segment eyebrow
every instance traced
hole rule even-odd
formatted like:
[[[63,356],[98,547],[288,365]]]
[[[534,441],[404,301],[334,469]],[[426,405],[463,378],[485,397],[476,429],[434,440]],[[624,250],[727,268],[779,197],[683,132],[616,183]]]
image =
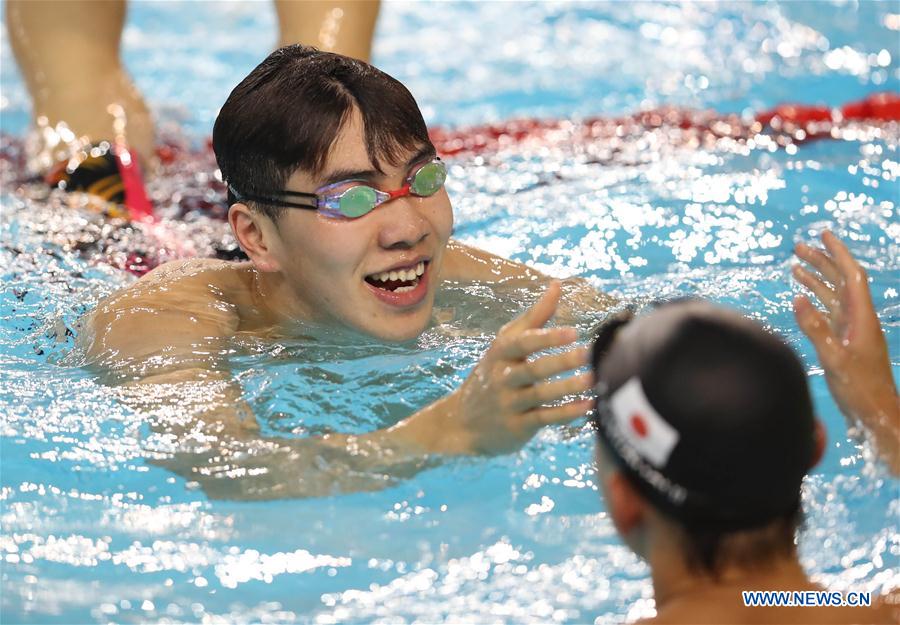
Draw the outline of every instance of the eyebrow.
[[[318,186],[319,188],[347,180],[358,180],[371,181],[385,174],[372,168],[364,170],[352,169],[339,169],[331,172],[324,176]],[[405,166],[407,170],[417,164],[427,159],[431,159],[436,157],[436,150],[432,144],[426,144],[419,149],[407,162]]]

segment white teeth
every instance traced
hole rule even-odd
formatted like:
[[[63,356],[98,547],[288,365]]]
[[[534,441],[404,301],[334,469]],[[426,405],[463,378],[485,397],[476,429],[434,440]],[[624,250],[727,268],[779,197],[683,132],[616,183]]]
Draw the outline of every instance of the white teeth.
[[[414,287],[416,286],[406,286],[402,287],[399,287],[393,291],[396,293],[401,293],[411,291],[416,288]]]
[[[372,280],[381,282],[392,281],[412,281],[424,274],[425,268],[425,261],[417,263],[416,268],[395,270],[378,273],[371,276]],[[407,289],[412,287],[401,287]]]

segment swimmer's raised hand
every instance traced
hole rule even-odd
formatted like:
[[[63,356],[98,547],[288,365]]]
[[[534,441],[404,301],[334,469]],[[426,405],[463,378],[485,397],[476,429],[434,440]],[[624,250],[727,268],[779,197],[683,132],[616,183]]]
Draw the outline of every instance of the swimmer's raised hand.
[[[463,384],[448,400],[453,403],[447,425],[462,453],[502,453],[515,450],[525,443],[544,425],[568,422],[586,413],[591,407],[591,400],[570,400],[559,405],[550,405],[568,396],[582,393],[590,389],[593,377],[590,372],[554,380],[550,378],[589,364],[589,347],[575,347],[558,354],[535,356],[541,351],[573,344],[578,336],[572,327],[544,328],[556,312],[561,293],[560,283],[554,280],[536,303],[524,313],[503,327],[488,351]]]
[[[813,344],[826,375],[827,384],[841,411],[847,416],[860,422],[872,432],[880,454],[888,463],[894,473],[900,473],[900,404],[893,379],[886,341],[870,295],[866,272],[853,257],[845,245],[831,232],[826,231],[822,236],[825,249],[817,249],[801,243],[795,247],[796,254],[816,272],[795,264],[793,271],[795,279],[811,291],[825,309],[825,314],[817,309],[807,297],[800,295],[794,299],[794,310],[799,326]]]
[[[587,373],[550,381],[557,375],[586,366],[589,359],[589,347],[573,347],[559,354],[536,356],[541,351],[573,344],[577,337],[575,328],[544,328],[557,311],[561,294],[561,283],[553,280],[539,300],[524,313],[503,327],[487,352],[460,388],[390,428],[355,437],[355,445],[364,444],[370,456],[378,456],[383,463],[388,456],[398,462],[433,454],[493,454],[514,451],[523,445],[544,425],[567,422],[585,414],[592,406],[592,400],[572,400],[556,405],[563,398],[589,391],[594,375]]]

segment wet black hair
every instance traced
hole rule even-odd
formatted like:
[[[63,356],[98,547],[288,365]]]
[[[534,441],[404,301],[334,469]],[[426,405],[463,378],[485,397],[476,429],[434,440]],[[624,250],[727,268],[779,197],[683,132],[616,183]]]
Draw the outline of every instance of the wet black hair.
[[[733,311],[699,300],[681,300],[663,304],[653,314],[660,323],[634,327],[625,339],[622,330],[630,323],[631,313],[617,315],[601,326],[594,343],[592,359],[599,384],[594,422],[600,445],[635,488],[658,510],[682,529],[687,562],[713,574],[724,561],[745,564],[771,559],[773,554],[793,550],[793,536],[802,518],[800,483],[813,463],[815,420],[804,368],[795,354],[781,339],[753,321]],[[654,466],[629,447],[626,438],[618,434],[609,399],[626,383],[636,378],[652,408],[678,432],[678,440],[663,466]]]
[[[430,144],[426,124],[412,95],[399,81],[365,62],[301,45],[290,45],[274,51],[234,88],[219,113],[213,129],[213,147],[223,179],[242,195],[271,196],[282,190],[288,179],[298,168],[317,176],[323,168],[331,146],[354,109],[359,109],[364,123],[366,148],[375,170],[383,171],[383,162],[397,166],[408,152]],[[254,203],[255,207],[276,221],[285,208]],[[228,205],[238,200],[229,189]]]

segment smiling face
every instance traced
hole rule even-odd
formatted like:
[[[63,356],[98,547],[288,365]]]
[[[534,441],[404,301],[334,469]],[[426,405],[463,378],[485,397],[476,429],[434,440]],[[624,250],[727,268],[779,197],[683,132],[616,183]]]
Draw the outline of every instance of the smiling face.
[[[452,209],[446,192],[442,187],[434,196],[426,197],[404,196],[387,202],[364,216],[353,219],[336,219],[312,210],[287,209],[278,219],[277,224],[256,213],[266,244],[266,258],[256,266],[277,275],[267,277],[278,280],[277,305],[292,318],[303,318],[350,328],[383,340],[402,341],[413,339],[425,329],[430,319],[443,256],[452,228]],[[382,163],[384,174],[376,171],[367,152],[362,116],[354,108],[332,146],[321,174],[313,175],[299,169],[288,180],[284,188],[291,191],[312,192],[339,179],[354,178],[381,190],[395,190],[403,187],[411,170],[435,157],[430,145],[411,151],[398,166]]]

